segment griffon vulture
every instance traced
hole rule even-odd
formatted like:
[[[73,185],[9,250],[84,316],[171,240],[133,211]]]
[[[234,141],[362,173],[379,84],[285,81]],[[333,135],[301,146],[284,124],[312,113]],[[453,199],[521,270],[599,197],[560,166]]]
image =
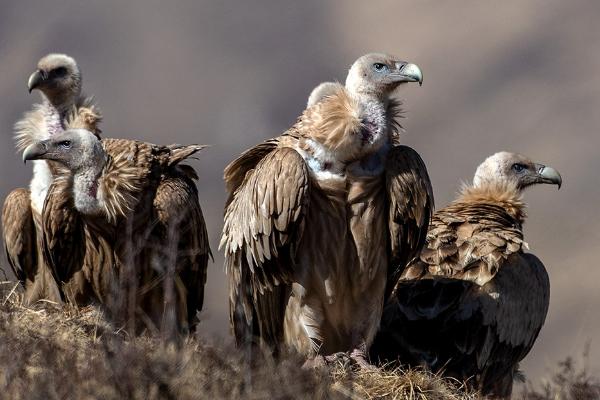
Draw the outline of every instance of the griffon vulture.
[[[22,188],[13,190],[5,200],[2,217],[3,231],[7,257],[15,275],[25,287],[25,303],[33,303],[41,298],[60,303],[59,290],[43,260],[41,252],[41,220],[42,210],[47,191],[60,168],[57,164],[45,161],[34,161],[33,174],[29,190]],[[88,129],[99,135],[98,125],[101,119],[99,111],[92,99],[81,94],[81,74],[75,60],[63,54],[50,54],[39,60],[37,69],[28,80],[28,91],[36,89],[42,93],[42,103],[37,105],[15,124],[17,147],[21,151],[35,140],[44,140],[70,127],[79,127]],[[69,217],[64,215],[58,218]]]
[[[227,166],[224,176],[229,196],[225,210],[224,227],[221,245],[225,252],[225,264],[230,284],[230,320],[237,343],[262,343],[276,350],[285,347],[294,349],[307,357],[307,365],[323,364],[347,353],[360,365],[366,366],[365,353],[372,341],[379,325],[387,285],[419,251],[424,241],[432,206],[432,190],[424,163],[414,149],[396,144],[400,104],[390,96],[401,83],[423,81],[418,67],[387,55],[369,54],[358,59],[350,69],[345,86],[339,84],[319,101],[304,111],[295,125],[280,136],[253,147]]]
[[[76,304],[98,301],[117,317],[127,317],[130,329],[155,327],[166,333],[173,328],[185,329],[194,325],[196,314],[202,307],[208,259],[211,254],[205,225],[194,182],[197,176],[193,168],[181,163],[204,147],[199,145],[179,146],[162,146],[125,139],[99,139],[87,130],[75,128],[30,145],[23,153],[24,160],[51,160],[66,167],[72,174],[55,178],[44,207],[44,254],[56,277],[67,300]],[[45,217],[63,209],[77,210],[69,220],[58,220]]]
[[[464,187],[458,198],[447,207],[436,212],[432,218],[425,245],[419,257],[409,264],[402,274],[394,290],[391,301],[385,307],[380,331],[372,348],[372,356],[389,361],[397,359],[404,363],[427,366],[434,371],[441,371],[460,380],[465,380],[484,395],[503,398],[511,395],[513,378],[518,364],[530,351],[545,320],[549,303],[549,279],[544,266],[535,255],[527,253],[522,228],[526,215],[521,193],[524,189],[536,184],[555,184],[560,187],[562,181],[558,172],[550,167],[535,163],[523,156],[514,153],[500,152],[488,158],[478,167],[472,185]]]

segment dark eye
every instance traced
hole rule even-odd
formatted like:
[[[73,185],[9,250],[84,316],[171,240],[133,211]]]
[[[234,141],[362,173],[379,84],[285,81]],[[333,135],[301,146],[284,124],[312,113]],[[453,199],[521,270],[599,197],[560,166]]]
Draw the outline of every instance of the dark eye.
[[[58,67],[52,71],[52,75],[54,75],[54,77],[63,77],[68,74],[66,73],[68,72],[66,67]]]
[[[59,142],[59,146],[63,148],[67,149],[71,148],[72,142],[68,140],[64,140],[64,141]]]
[[[374,69],[379,72],[383,71],[388,68],[387,67],[385,64],[379,63],[374,63],[373,66]]]
[[[518,163],[516,163],[512,165],[512,169],[518,173],[519,173],[526,169],[527,167],[525,165]]]

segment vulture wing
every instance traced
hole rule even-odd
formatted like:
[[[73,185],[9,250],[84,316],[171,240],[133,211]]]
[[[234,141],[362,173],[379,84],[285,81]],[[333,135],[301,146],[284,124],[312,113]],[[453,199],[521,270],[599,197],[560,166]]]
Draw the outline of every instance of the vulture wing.
[[[36,239],[36,234],[30,202],[30,193],[28,189],[14,189],[7,197],[4,204],[2,215],[2,222],[6,254],[10,265],[17,279],[24,285],[26,281],[34,281],[37,254]]]
[[[407,264],[418,254],[425,242],[427,230],[434,206],[433,192],[430,179],[425,165],[418,153],[408,146],[396,146],[389,152],[386,168],[386,186],[388,195],[390,244],[390,268],[388,272],[388,282],[385,299],[389,297],[392,288]]]
[[[295,246],[302,237],[304,216],[307,212],[310,186],[308,169],[302,157],[293,149],[284,147],[276,149],[263,156],[252,169],[252,160],[257,160],[271,144],[267,144],[243,154],[233,165],[245,166],[246,170],[233,175],[230,167],[226,171],[226,178],[231,177],[227,184],[233,191],[225,211],[225,221],[221,245],[224,249],[226,258],[225,265],[230,278],[230,319],[237,342],[241,343],[255,336],[261,337],[268,345],[275,346],[281,339],[283,333],[284,297],[294,268]],[[238,175],[245,176],[237,188],[230,184],[239,181]]]
[[[506,212],[504,208],[498,205],[482,203],[477,204],[457,202],[435,213],[427,235],[427,243],[420,255],[419,259],[409,265],[402,275],[401,280],[410,280],[427,278],[433,276],[460,279],[483,285],[493,279],[499,269],[501,262],[511,254],[520,251],[524,243],[520,222]]]
[[[161,181],[156,191],[153,206],[156,219],[156,223],[151,240],[157,243],[148,243],[148,248],[173,250],[166,254],[167,259],[175,257],[170,264],[176,265],[175,289],[177,293],[182,293],[182,298],[186,298],[187,315],[178,316],[192,327],[197,322],[196,315],[202,309],[204,296],[204,286],[206,282],[208,259],[212,256],[209,244],[207,229],[198,199],[198,191],[193,181],[197,176],[192,168],[181,164],[177,169],[172,169]],[[200,149],[193,146],[187,146],[181,155],[181,161]],[[176,152],[175,157],[171,157],[171,162],[176,163],[180,161],[174,159],[180,155]],[[170,249],[170,244],[175,244],[176,248]]]
[[[44,205],[42,219],[43,240],[41,244],[45,263],[49,266],[54,278],[61,288],[62,295],[75,303],[86,290],[85,280],[79,279],[73,282],[73,276],[83,270],[87,244],[85,238],[84,224],[80,215],[75,209],[70,191],[71,181],[63,175],[55,178],[47,194]],[[64,283],[70,283],[66,293]]]

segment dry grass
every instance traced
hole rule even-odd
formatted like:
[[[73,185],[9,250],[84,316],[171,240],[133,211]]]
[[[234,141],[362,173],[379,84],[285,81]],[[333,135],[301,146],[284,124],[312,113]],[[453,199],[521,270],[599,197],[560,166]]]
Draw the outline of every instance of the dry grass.
[[[589,372],[587,366],[589,358],[589,346],[585,350],[581,362],[577,363],[570,357],[558,364],[557,369],[549,380],[545,381],[537,386],[528,381],[519,399],[524,400],[596,400],[600,399],[600,380]]]
[[[465,393],[463,385],[450,379],[441,377],[426,371],[411,369],[404,370],[400,368],[396,368],[389,370],[384,369],[362,370],[338,365],[330,371],[334,381],[334,388],[345,394],[350,398],[363,399],[383,399],[432,400],[465,400],[476,399],[476,395]]]
[[[147,337],[132,338],[106,321],[98,310],[91,308],[80,309],[66,308],[60,309],[46,302],[30,308],[22,306],[19,287],[13,282],[0,282],[0,399],[270,399],[368,399],[463,400],[476,399],[475,395],[465,393],[459,383],[421,370],[384,369],[362,370],[338,364],[328,370],[308,371],[301,368],[303,360],[291,355],[276,361],[267,355],[255,355],[251,360],[243,353],[227,345],[211,342],[200,337],[189,337],[177,346],[166,344],[157,338]],[[584,400],[600,398],[600,385],[587,374],[576,373],[572,364],[563,364],[563,368],[554,380],[536,391],[529,384],[521,400]]]

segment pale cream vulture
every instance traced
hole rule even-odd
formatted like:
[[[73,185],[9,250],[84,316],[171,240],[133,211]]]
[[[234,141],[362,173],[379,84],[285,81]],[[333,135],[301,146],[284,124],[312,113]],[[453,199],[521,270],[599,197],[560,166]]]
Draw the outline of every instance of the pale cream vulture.
[[[22,188],[13,190],[7,197],[4,204],[2,216],[3,233],[7,257],[15,275],[25,288],[25,303],[29,304],[41,299],[49,300],[57,303],[61,301],[57,284],[52,277],[48,267],[44,262],[41,248],[42,210],[47,191],[51,184],[54,176],[59,173],[60,166],[54,163],[45,161],[35,161],[33,167],[33,175],[29,190]],[[70,127],[78,127],[85,128],[99,134],[98,126],[101,119],[100,113],[92,98],[81,95],[81,73],[74,59],[62,54],[49,54],[38,62],[37,69],[28,80],[28,91],[36,89],[42,93],[42,103],[36,105],[15,124],[17,147],[21,151],[34,141],[46,139]]]
[[[372,348],[372,357],[387,361],[399,359],[402,363],[425,366],[463,381],[490,398],[509,398],[518,364],[530,351],[546,318],[549,302],[549,279],[544,266],[535,255],[527,253],[522,228],[526,215],[521,193],[525,188],[541,183],[561,185],[562,181],[557,171],[514,153],[500,152],[488,158],[478,168],[472,185],[464,187],[458,198],[447,207],[436,212],[431,221],[426,243],[419,257],[404,270],[396,286],[391,300],[385,307],[380,331]]]
[[[291,348],[305,355],[309,366],[326,362],[347,353],[361,365],[366,365],[365,354],[378,328],[388,281],[394,281],[405,265],[419,250],[423,243],[432,207],[432,191],[424,163],[415,151],[398,143],[400,104],[390,96],[404,82],[422,82],[422,76],[418,67],[387,55],[369,54],[358,59],[351,67],[345,85],[333,84],[326,95],[305,110],[294,126],[280,136],[253,147],[227,166],[224,175],[229,196],[226,206],[222,241],[230,287],[230,320],[237,344],[262,343],[274,349]]]
[[[43,215],[44,255],[60,285],[61,293],[69,302],[79,305],[97,302],[104,305],[114,318],[127,322],[130,331],[160,331],[168,335],[193,327],[197,321],[196,314],[202,307],[208,260],[210,251],[206,229],[194,181],[197,177],[193,167],[181,163],[204,147],[199,145],[179,146],[162,146],[126,139],[99,139],[85,129],[76,129],[57,134],[48,139],[31,144],[23,153],[24,160],[51,160],[66,167],[71,173],[56,178],[48,193]],[[69,218],[55,218],[66,212]]]

